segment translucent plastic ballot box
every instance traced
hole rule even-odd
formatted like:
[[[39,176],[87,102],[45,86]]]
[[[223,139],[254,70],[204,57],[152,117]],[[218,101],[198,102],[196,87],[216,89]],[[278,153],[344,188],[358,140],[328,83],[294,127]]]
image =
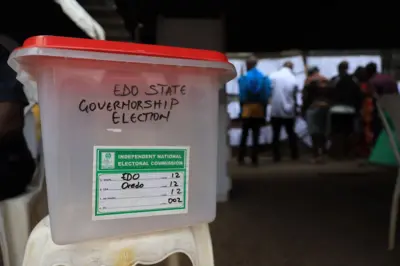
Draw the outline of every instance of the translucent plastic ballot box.
[[[218,89],[235,76],[235,70],[222,53],[211,51],[106,41],[48,36],[31,37],[10,55],[9,64],[18,74],[18,78],[24,83],[37,84],[41,116],[50,219],[53,241],[59,245],[106,237],[116,237],[176,228],[213,221],[216,213],[216,197],[218,121]]]

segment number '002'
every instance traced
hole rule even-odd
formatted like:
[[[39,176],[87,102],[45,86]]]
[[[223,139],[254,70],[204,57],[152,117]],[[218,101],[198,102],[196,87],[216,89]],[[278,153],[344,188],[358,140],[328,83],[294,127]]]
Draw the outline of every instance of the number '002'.
[[[176,203],[182,203],[181,198],[179,197],[175,198],[168,198],[168,202],[169,204]]]

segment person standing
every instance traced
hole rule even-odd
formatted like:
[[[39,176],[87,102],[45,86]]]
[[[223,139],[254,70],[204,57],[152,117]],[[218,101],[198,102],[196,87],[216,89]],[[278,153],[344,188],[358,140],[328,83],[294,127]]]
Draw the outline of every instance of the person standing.
[[[266,112],[266,108],[270,92],[270,82],[269,78],[265,76],[256,68],[257,64],[257,58],[254,56],[250,56],[246,62],[247,72],[245,76],[243,72],[239,80],[239,94],[241,110],[242,128],[242,132],[239,150],[238,160],[239,164],[244,164],[245,160],[247,144],[247,140],[250,129],[251,130],[253,143],[251,159],[254,166],[258,165],[259,140],[260,130],[265,123]]]
[[[319,73],[319,69],[315,67],[310,69],[302,91],[303,97],[302,114],[307,123],[309,133],[312,139],[312,146],[313,156],[312,163],[319,163],[323,162],[323,156],[326,151],[327,120],[330,103],[330,98],[328,86],[328,79]]]
[[[367,81],[366,69],[364,67],[358,66],[353,75],[357,79],[362,95],[362,103],[360,111],[360,121],[359,125],[361,130],[360,131],[360,138],[358,150],[358,155],[362,157],[368,157],[370,153],[372,147],[373,141],[373,129],[372,125],[373,121],[374,105],[374,101],[372,92],[370,87]]]
[[[365,68],[366,74],[367,79],[372,88],[377,95],[380,96],[388,94],[397,94],[399,93],[397,83],[395,79],[391,76],[387,74],[380,73],[379,74],[377,70],[377,66],[375,63],[371,62],[372,63],[367,64]]]
[[[25,190],[30,182],[35,169],[35,163],[28,147],[23,133],[24,119],[24,108],[29,104],[23,90],[23,86],[16,78],[16,73],[8,66],[7,62],[10,52],[18,45],[12,40],[0,34],[0,201],[17,196],[25,192]]]
[[[399,94],[397,83],[395,79],[391,76],[383,73],[378,73],[377,69],[377,65],[372,62],[368,64],[365,67],[367,82],[373,96],[373,103],[374,109],[372,117],[372,124],[373,138],[372,143],[375,143],[383,127],[381,119],[379,116],[378,111],[376,107],[376,98],[385,95],[389,94],[390,95],[394,95]]]
[[[354,76],[349,74],[348,71],[349,65],[347,61],[344,61],[338,64],[338,75],[332,78],[329,85],[330,85],[332,91],[331,96],[332,101],[330,111],[329,109],[330,123],[329,123],[332,145],[331,143],[332,155],[338,159],[344,159],[354,151],[356,141],[354,139],[355,133],[355,125],[360,113],[359,114],[362,102],[362,94],[358,80]]]
[[[284,127],[288,136],[292,159],[294,160],[298,159],[298,153],[297,138],[294,129],[297,110],[297,85],[295,76],[293,73],[293,63],[288,61],[289,62],[284,63],[283,67],[270,75],[271,85],[271,119],[270,121],[272,126],[273,136],[273,140],[272,144],[273,148],[273,160],[278,163],[281,159],[280,148],[280,138],[281,128]]]

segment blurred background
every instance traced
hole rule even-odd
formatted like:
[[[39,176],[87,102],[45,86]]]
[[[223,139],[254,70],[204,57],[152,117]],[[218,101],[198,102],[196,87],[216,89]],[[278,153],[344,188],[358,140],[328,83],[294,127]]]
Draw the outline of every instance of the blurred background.
[[[400,39],[396,37],[398,21],[395,6],[382,3],[345,5],[341,3],[277,2],[209,0],[180,1],[176,0],[39,0],[33,1],[5,0],[0,3],[0,35],[5,35],[21,44],[28,37],[38,35],[54,35],[167,45],[216,50],[226,53],[239,74],[245,67],[244,62],[249,55],[254,54],[259,58],[258,68],[264,75],[268,75],[282,67],[283,62],[290,60],[293,64],[299,90],[299,101],[308,66],[317,66],[327,79],[337,75],[337,65],[343,61],[348,61],[350,74],[357,68],[371,62],[376,63],[379,72],[385,72],[400,82]],[[339,162],[333,161],[323,165],[312,165],[308,163],[310,148],[310,138],[305,121],[300,116],[296,120],[296,133],[302,145],[301,160],[297,162],[284,161],[280,164],[273,164],[270,155],[271,131],[268,114],[260,136],[263,152],[259,168],[239,167],[234,160],[241,133],[241,123],[239,117],[238,86],[237,78],[227,84],[222,92],[220,121],[226,122],[227,150],[227,168],[220,178],[219,190],[221,194],[216,221],[211,225],[216,265],[333,266],[374,266],[381,265],[394,266],[400,263],[399,249],[387,253],[387,239],[390,208],[397,167],[360,166],[359,158]],[[34,93],[27,96],[34,104],[37,97]],[[286,133],[282,132],[281,139],[286,141]],[[247,141],[249,145],[253,142],[250,136]],[[34,110],[37,121],[39,112]]]

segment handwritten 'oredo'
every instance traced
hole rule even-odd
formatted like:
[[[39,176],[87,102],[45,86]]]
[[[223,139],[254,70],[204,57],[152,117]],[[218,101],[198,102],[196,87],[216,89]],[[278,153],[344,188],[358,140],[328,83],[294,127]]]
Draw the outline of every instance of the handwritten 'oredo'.
[[[168,122],[170,118],[171,112],[180,102],[178,98],[187,95],[186,86],[178,84],[174,85],[170,84],[152,84],[145,88],[141,89],[136,85],[130,84],[115,84],[113,88],[113,96],[118,98],[114,99],[99,101],[85,99],[81,99],[78,105],[79,111],[88,114],[101,111],[111,113],[111,120],[113,124],[124,124],[135,123],[154,122],[161,121]],[[150,99],[155,96],[164,96],[157,99]]]
[[[123,182],[121,185],[121,189],[125,190],[126,189],[139,189],[144,187],[144,184],[140,182],[134,183]]]

